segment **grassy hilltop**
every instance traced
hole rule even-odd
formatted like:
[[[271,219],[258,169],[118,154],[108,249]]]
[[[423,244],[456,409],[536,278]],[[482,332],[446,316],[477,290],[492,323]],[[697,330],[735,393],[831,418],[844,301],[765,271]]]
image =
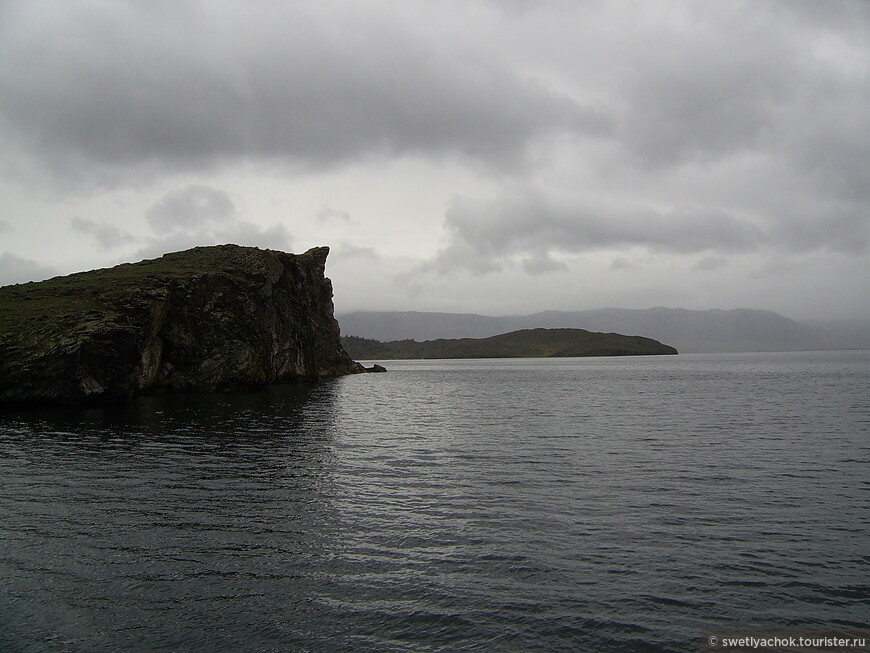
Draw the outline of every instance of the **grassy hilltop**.
[[[56,347],[59,339],[79,339],[103,328],[107,322],[130,321],[131,311],[142,313],[141,300],[163,300],[170,284],[181,284],[191,279],[218,275],[236,282],[251,274],[262,273],[262,261],[257,249],[232,246],[215,246],[170,253],[159,258],[52,278],[48,280],[0,287],[0,352],[10,357],[18,355],[23,347],[29,348],[27,354],[44,353]],[[313,258],[313,251],[294,256],[303,265]]]

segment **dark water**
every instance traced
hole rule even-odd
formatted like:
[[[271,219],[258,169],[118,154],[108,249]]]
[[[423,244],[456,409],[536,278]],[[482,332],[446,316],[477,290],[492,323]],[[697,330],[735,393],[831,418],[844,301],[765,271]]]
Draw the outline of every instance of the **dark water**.
[[[393,362],[390,373],[363,375],[245,395],[144,398],[125,408],[0,414],[0,651],[423,651],[698,650],[701,633],[712,627],[867,627],[870,620],[868,474],[870,410],[870,351],[604,359]]]

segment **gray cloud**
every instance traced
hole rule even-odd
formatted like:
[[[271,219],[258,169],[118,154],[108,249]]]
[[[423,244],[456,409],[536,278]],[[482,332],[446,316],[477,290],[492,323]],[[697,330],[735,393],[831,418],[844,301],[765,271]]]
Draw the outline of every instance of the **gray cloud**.
[[[629,161],[636,160],[658,174],[662,168],[713,163],[741,156],[756,156],[786,167],[817,195],[866,203],[870,198],[870,119],[866,107],[870,102],[870,17],[866,1],[837,3],[790,2],[772,4],[764,10],[751,11],[741,3],[722,3],[715,8],[689,4],[681,7],[691,28],[680,28],[674,22],[663,32],[645,32],[626,56],[628,73],[619,76],[617,95],[623,101],[617,137]]]
[[[524,259],[521,262],[523,268],[529,275],[539,275],[554,272],[568,272],[568,266],[563,262],[555,259],[547,253],[537,253],[532,256]]]
[[[819,307],[826,292],[853,313],[867,310],[859,270],[870,248],[870,4],[865,0],[702,3],[672,0],[647,12],[633,3],[505,0],[385,0],[211,1],[121,0],[0,0],[0,196],[6,249],[24,257],[66,256],[63,228],[46,240],[37,232],[79,214],[96,220],[70,224],[82,246],[74,265],[124,237],[145,216],[154,233],[136,244],[154,255],[182,247],[232,241],[289,249],[291,237],[284,225],[257,226],[241,207],[277,207],[303,219],[304,241],[336,234],[358,307],[385,300],[357,275],[371,274],[371,252],[359,245],[378,243],[380,278],[402,277],[407,289],[428,282],[452,308],[476,305],[500,293],[555,299],[558,274],[600,274],[601,297],[612,288],[652,288],[666,298],[668,283],[690,296],[689,283],[706,284],[697,296],[734,285],[733,297],[753,297],[735,264],[758,267],[762,260],[802,261],[772,278]],[[459,283],[434,275],[410,275],[409,270],[464,275]],[[179,188],[150,206],[155,188]],[[830,293],[817,281],[837,278]],[[420,294],[416,308],[436,298]]]
[[[239,245],[286,251],[292,250],[291,237],[284,225],[274,225],[266,228],[247,222],[241,221],[228,227],[214,230],[207,229],[171,232],[167,235],[151,239],[149,243],[138,250],[129,259],[134,260],[159,257],[168,252],[184,250],[195,247],[230,243]]]
[[[355,246],[348,243],[342,243],[336,251],[336,255],[346,259],[358,259],[379,260],[380,258],[376,251],[372,248]]]
[[[201,168],[239,157],[273,158],[315,167],[351,161],[366,153],[458,153],[497,167],[521,164],[530,139],[559,130],[602,132],[609,122],[599,109],[583,105],[530,76],[519,73],[486,48],[463,42],[460,53],[390,7],[339,3],[339,10],[328,15],[314,2],[202,5],[194,2],[150,3],[99,1],[84,6],[44,0],[6,5],[0,36],[0,113],[11,128],[48,162],[65,166],[64,174],[82,173],[82,163],[106,169],[155,164],[171,168]]]
[[[686,208],[663,212],[639,204],[583,201],[575,197],[559,198],[532,190],[507,192],[492,201],[480,201],[467,198],[455,198],[446,213],[446,224],[452,236],[452,243],[439,254],[439,268],[446,269],[458,265],[479,273],[497,269],[499,260],[513,256],[524,256],[523,266],[531,274],[566,268],[549,256],[554,252],[574,254],[602,249],[641,246],[660,252],[685,254],[710,251],[729,252],[753,251],[768,240],[765,234],[750,221],[736,217],[718,209]]]
[[[54,268],[46,266],[36,261],[23,258],[8,252],[2,252],[0,255],[0,285],[6,285],[46,279],[57,275],[59,273]]]
[[[70,219],[70,224],[73,231],[94,237],[103,249],[109,249],[130,242],[134,241],[134,237],[126,231],[122,230],[115,226],[104,222],[99,222],[85,218],[75,216]]]
[[[158,231],[182,231],[201,228],[210,224],[227,222],[236,218],[237,210],[234,202],[225,191],[202,185],[192,185],[185,188],[168,193],[148,210],[146,217],[151,227]]]
[[[316,215],[316,218],[323,223],[334,222],[352,223],[353,221],[350,214],[346,211],[331,208],[327,206],[323,206]]]
[[[707,256],[696,262],[692,268],[693,270],[702,271],[711,271],[725,267],[727,263],[727,259],[716,256]]]
[[[820,194],[870,201],[870,126],[865,109],[870,100],[867,3],[843,1],[831,8],[810,2],[775,3],[759,8],[741,3],[706,4],[674,3],[661,15],[679,20],[642,20],[632,8],[590,3],[469,2],[439,5],[409,0],[398,13],[390,3],[272,3],[121,2],[98,0],[85,5],[47,0],[0,4],[0,119],[9,141],[64,176],[128,183],[130,176],[177,170],[208,170],[226,163],[255,160],[319,169],[370,158],[419,154],[431,157],[461,155],[497,171],[549,164],[535,147],[557,135],[593,135],[608,147],[607,158],[586,157],[587,164],[608,175],[608,166],[640,165],[658,175],[666,167],[707,164],[749,152],[785,162]],[[558,53],[546,61],[527,42]]]
[[[232,243],[240,245],[282,250],[293,250],[291,234],[285,226],[280,224],[275,224],[265,227],[245,221],[239,221],[230,227],[213,232],[213,237],[219,242]]]
[[[628,271],[638,268],[637,264],[633,262],[625,257],[617,257],[611,262],[610,269],[613,271]]]
[[[792,16],[795,20],[800,20],[812,27],[816,28],[820,26],[832,31],[840,32],[844,31],[853,32],[860,36],[867,35],[870,30],[870,5],[864,0],[840,0],[834,3],[819,2],[815,0],[794,0],[784,4],[786,11],[781,13],[785,17]]]
[[[865,207],[833,204],[792,211],[774,225],[771,231],[780,247],[787,250],[803,252],[817,250],[826,250],[853,256],[863,255],[870,247],[870,212]]]
[[[428,261],[421,265],[419,271],[424,273],[432,271],[444,275],[453,275],[459,272],[470,272],[476,275],[483,275],[501,270],[502,266],[499,260],[499,255],[491,251],[483,252],[466,240],[459,234],[454,234],[452,241],[448,246],[442,249],[432,261]]]
[[[147,222],[158,235],[135,253],[134,257],[149,258],[159,256],[167,252],[182,250],[198,246],[230,243],[271,249],[288,250],[292,248],[291,234],[283,224],[276,224],[266,227],[241,219],[236,204],[226,191],[203,185],[191,185],[184,188],[167,193],[150,207],[146,213]]]
[[[801,81],[802,45],[769,21],[759,21],[753,12],[726,10],[711,16],[696,16],[692,30],[673,29],[665,35],[655,35],[656,39],[667,38],[666,48],[649,43],[632,51],[633,70],[622,81],[622,91],[630,108],[624,119],[623,136],[630,151],[654,165],[676,164],[691,160],[711,160],[761,146],[779,117],[779,109],[791,99]]]

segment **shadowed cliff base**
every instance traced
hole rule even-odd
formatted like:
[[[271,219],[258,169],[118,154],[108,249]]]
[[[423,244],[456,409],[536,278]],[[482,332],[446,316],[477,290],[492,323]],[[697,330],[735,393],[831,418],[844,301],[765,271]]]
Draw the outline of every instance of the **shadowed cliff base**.
[[[270,383],[335,376],[364,371],[342,348],[333,309],[331,281],[324,276],[328,247],[316,247],[301,255],[234,245],[195,248],[136,263],[0,288],[0,406],[22,405],[95,403],[125,400],[138,393],[187,391],[208,392],[256,388]]]
[[[384,342],[352,336],[342,336],[342,345],[356,359],[425,359],[448,358],[517,358],[664,355],[673,355],[678,353],[676,349],[652,339],[639,336],[629,336],[612,333],[600,333],[577,329],[538,329],[521,330],[486,338],[441,339],[421,342],[410,340]]]

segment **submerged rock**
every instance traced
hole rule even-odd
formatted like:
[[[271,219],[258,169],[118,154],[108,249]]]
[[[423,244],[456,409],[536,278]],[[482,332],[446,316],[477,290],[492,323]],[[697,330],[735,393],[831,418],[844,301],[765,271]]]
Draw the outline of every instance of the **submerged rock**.
[[[160,258],[31,283],[0,288],[0,406],[24,404],[102,402],[123,400],[141,392],[222,391],[257,387],[276,382],[333,376],[364,371],[362,366],[351,359],[340,344],[338,323],[334,320],[331,281],[324,276],[328,247],[316,247],[301,255],[224,244],[168,254]]]

